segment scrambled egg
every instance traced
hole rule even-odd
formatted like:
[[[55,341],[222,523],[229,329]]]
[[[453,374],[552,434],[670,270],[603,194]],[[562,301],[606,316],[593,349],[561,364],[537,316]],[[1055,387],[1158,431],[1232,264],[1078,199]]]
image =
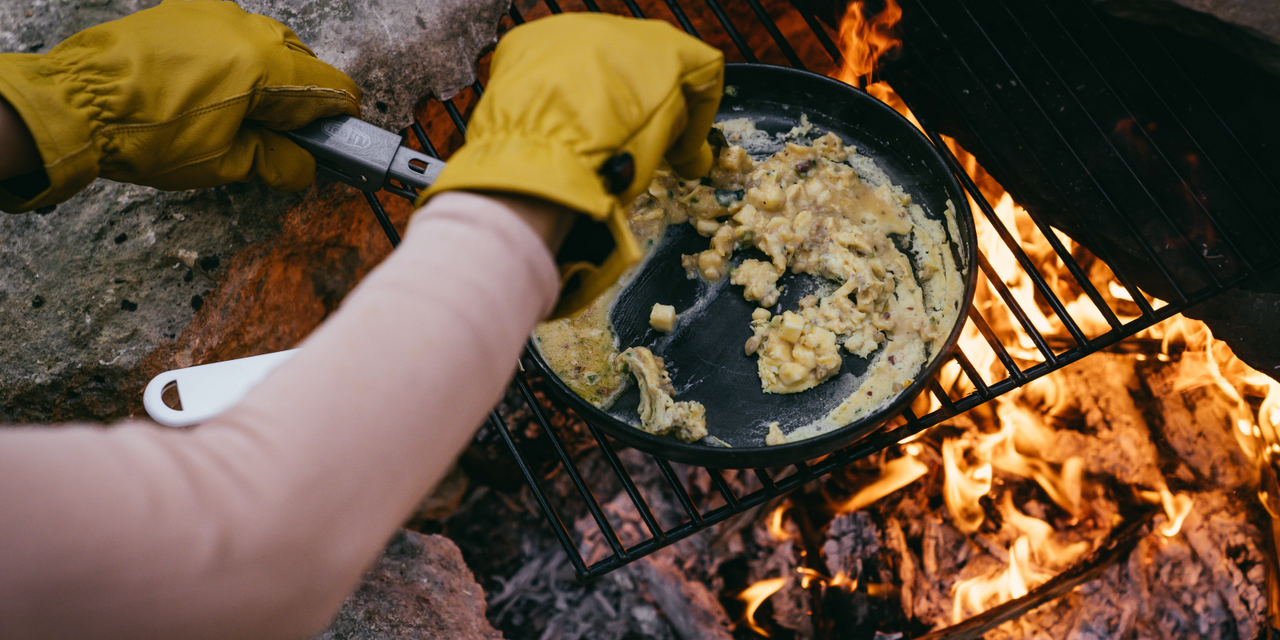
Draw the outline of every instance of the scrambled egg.
[[[839,347],[864,359],[880,349],[896,334],[912,335],[931,345],[950,331],[951,323],[941,325],[927,314],[923,291],[916,280],[927,280],[944,271],[938,251],[927,252],[915,273],[910,258],[895,245],[894,238],[908,238],[922,221],[929,222],[904,192],[885,181],[874,184],[861,178],[848,161],[852,154],[839,137],[829,132],[807,145],[787,143],[782,151],[757,164],[740,145],[723,149],[709,178],[698,183],[685,182],[663,171],[633,210],[645,217],[653,210],[664,210],[668,223],[688,222],[711,241],[707,250],[682,257],[688,275],[716,282],[727,275],[731,284],[742,286],[744,298],[766,308],[774,306],[781,295],[776,283],[787,270],[821,277],[837,285],[829,294],[801,299],[799,309],[774,316],[763,308],[754,318],[744,353],[757,356],[762,389],[769,393],[796,393],[816,386],[840,372]],[[728,266],[734,251],[750,246],[767,255],[767,261],[750,258],[731,270]]]
[[[692,442],[707,436],[704,406],[697,402],[674,402],[671,397],[674,391],[663,361],[645,347],[632,347],[621,353],[617,359],[634,375],[640,390],[640,401],[638,412],[641,418],[641,427],[644,431],[658,435],[670,435],[684,442]]]
[[[929,217],[870,160],[829,132],[808,145],[789,142],[770,158],[756,162],[742,145],[722,149],[708,177],[686,182],[668,170],[659,170],[646,193],[633,204],[628,218],[642,245],[652,246],[670,224],[689,224],[710,241],[706,250],[681,258],[688,277],[741,286],[744,299],[758,303],[743,353],[756,357],[761,387],[767,393],[798,393],[839,375],[842,351],[873,360],[853,393],[824,419],[783,434],[776,423],[770,425],[768,444],[800,440],[848,423],[880,407],[906,388],[940,346],[958,319],[964,279],[951,254],[943,223]],[[658,359],[640,346],[620,355],[625,367],[615,366],[618,344],[606,349],[607,314],[619,287],[577,318],[542,324],[535,334],[554,369],[575,391],[598,406],[607,406],[623,385],[622,370],[629,367],[642,388],[640,413],[645,431],[672,433],[683,440],[706,430],[688,424],[704,420],[701,405],[685,409],[690,417],[667,417],[676,404],[670,397],[670,382]],[[781,297],[778,281],[787,270],[822,277],[830,286],[799,301],[796,309],[770,311]],[[759,132],[748,122],[741,120],[720,124],[729,140],[746,146]],[[747,258],[732,266],[734,252],[748,248],[759,250],[765,259]],[[668,326],[668,311],[655,309],[650,322],[660,332]],[[954,209],[949,201],[945,224],[956,234]],[[559,359],[548,353],[548,345],[563,351]]]

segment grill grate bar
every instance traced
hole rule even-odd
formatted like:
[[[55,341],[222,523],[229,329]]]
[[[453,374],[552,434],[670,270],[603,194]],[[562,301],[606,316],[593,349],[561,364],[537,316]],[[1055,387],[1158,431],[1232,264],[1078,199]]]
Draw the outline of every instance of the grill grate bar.
[[[703,523],[703,517],[693,503],[683,483],[678,477],[668,461],[656,457],[650,456],[658,466],[692,523],[699,525]]]
[[[640,7],[636,4],[635,0],[624,0],[624,3],[633,17],[644,19],[646,16]]]
[[[440,156],[436,148],[431,142],[425,129],[416,119],[411,128],[423,149],[426,154],[438,159]]]
[[[942,409],[947,411],[953,414],[958,413],[950,397],[946,392],[938,381],[936,375],[928,380],[928,386],[930,390],[939,403]]]
[[[721,472],[717,469],[706,469],[714,485],[726,502],[726,506],[734,510],[739,510],[741,506],[739,500],[725,480]]]
[[[806,67],[787,39],[780,31],[776,23],[763,7],[758,0],[747,0],[750,6],[775,43],[789,62],[791,66],[806,71]]]
[[[731,21],[720,5],[716,0],[705,0],[706,4],[723,27],[738,50],[746,62],[753,63],[759,62],[757,57],[741,34]]]
[[[365,197],[374,213],[375,216],[389,240],[393,248],[397,247],[400,242],[400,237],[384,208],[374,192],[362,191]]]
[[[1114,218],[1119,221],[1136,245],[1142,248],[1148,262],[1157,269],[1176,295],[1178,302],[1185,303],[1188,299],[1188,294],[1148,242],[1142,240],[1142,235],[1128,216],[1119,215],[1120,209],[1105,190],[1091,178],[1093,185],[1116,214]],[[980,92],[987,101],[996,104],[996,110],[1009,125],[1005,128],[1022,148],[1032,149],[1036,146],[1026,139],[1004,108],[986,90],[978,81],[967,60],[957,54],[956,58],[963,67],[968,77],[975,79],[970,84],[975,92]],[[1100,241],[1096,231],[1086,224],[1082,230],[1090,239],[1091,250],[1107,264],[1117,264],[1106,243]],[[1150,308],[1129,275],[1120,270],[1114,273],[1134,300],[1144,300],[1140,305]],[[928,81],[942,85],[944,76],[932,58],[923,58],[921,67],[929,74]],[[1042,173],[1054,177],[1054,172],[1045,167],[1038,154],[1030,153],[1024,156]],[[965,125],[972,130],[976,128],[964,109],[958,107],[953,100],[949,100],[954,111],[962,116]],[[1027,201],[1018,184],[1009,184],[1004,186],[1017,201]],[[1053,192],[1062,203],[1068,201],[1062,186],[1055,180],[1050,183]],[[1043,231],[1047,226],[1035,211],[1027,211]],[[936,30],[941,33],[941,28],[931,14],[924,12]],[[1078,264],[1073,257],[1058,253],[1066,264]],[[1079,166],[1084,167],[1083,161],[1071,151],[1074,160]],[[1066,146],[1066,141],[1058,131],[1058,139]],[[925,126],[925,122],[917,112],[917,119]],[[988,161],[998,163],[998,159],[993,157]]]
[[[640,493],[631,476],[604,435],[600,430],[593,425],[588,425],[591,432],[608,461],[611,467],[617,474],[624,488],[652,536],[660,540],[666,536],[645,499]]]
[[[771,495],[776,495],[778,492],[778,488],[769,474],[766,469],[755,469],[753,472],[759,480],[764,488],[765,492]]]
[[[665,4],[671,11],[682,29],[688,34],[698,38],[702,39],[697,31],[689,20],[683,9],[676,0],[664,0]]]
[[[521,473],[543,512],[552,530],[564,548],[578,575],[586,575],[587,569],[581,554],[577,553],[576,548],[556,509],[551,505],[542,486],[515,442],[505,422],[495,410],[490,413],[490,422],[498,432],[513,455]],[[549,425],[543,425],[544,430]]]
[[[458,131],[465,137],[467,129],[466,124],[459,111],[451,99],[441,101]]]
[[[795,0],[791,0],[791,4],[801,16],[808,26],[811,32],[828,55],[835,67],[844,67],[844,58],[838,47],[812,12],[805,10],[797,4]]]
[[[546,434],[571,481],[582,496],[590,512],[615,555],[626,558],[627,553],[607,517],[603,512],[594,495],[587,486],[580,473],[565,449],[563,443],[542,410],[528,382],[522,376],[516,376],[516,382],[531,411]]]
[[[1066,89],[1068,94],[1084,109],[1084,102],[1071,85],[1063,79],[1057,67],[1044,54],[1040,45],[1017,15],[1006,4],[1003,8],[1026,37],[1031,46],[1037,52],[1043,67],[1050,70]],[[1213,226],[1218,238],[1245,264],[1246,270],[1253,272],[1254,268],[1246,254],[1241,250],[1231,235],[1225,232],[1217,218],[1209,212],[1200,198],[1192,198],[1203,217]],[[1157,154],[1169,171],[1175,175],[1182,186],[1191,194],[1196,190],[1187,181],[1185,176],[1181,174],[1165,154],[1161,146],[1151,139],[1149,132],[1142,126],[1134,129],[1150,144],[1150,148]],[[1130,118],[1137,119],[1131,108],[1124,104],[1122,97],[1111,86],[1104,75],[1099,71],[1096,75],[1106,87],[1124,107]],[[1137,179],[1137,170],[1132,165],[1126,154],[1112,143],[1110,147],[1117,156],[1123,159],[1126,166]],[[1104,135],[1103,125],[1098,122],[1095,112],[1085,109],[1098,132],[1110,142],[1110,138]],[[1154,202],[1157,195],[1148,193]],[[1078,50],[1080,45],[1073,40]],[[1057,16],[1050,13],[1056,21]],[[1097,67],[1093,66],[1094,71],[1098,71]]]
[[[516,26],[526,23],[524,19],[519,12],[514,3],[513,3],[508,11],[508,15],[512,20]]]
[[[955,349],[952,354],[953,359],[957,362],[970,382],[975,388],[978,395],[982,397],[989,397],[990,392],[986,383],[968,358],[961,349]]]
[[[1120,156],[1120,162],[1139,186],[1147,201],[1155,205],[1155,209],[1184,244],[1192,244],[1184,230],[1176,225],[1169,214],[1154,196],[1126,160]],[[1071,145],[1066,135],[1050,117],[1040,100],[1028,91],[1027,95],[1055,133],[1082,166],[1088,166],[1081,159],[1075,146]],[[996,46],[990,35],[978,23],[978,31],[988,44],[1016,81],[1024,87],[1028,86],[1022,76],[1015,71],[1004,52]],[[1193,251],[1188,252],[1200,266],[1204,275],[1215,288],[1222,288],[1222,284],[1206,260],[1199,252]],[[1097,130],[1113,153],[1118,153],[1111,142],[1101,130]],[[977,18],[971,14],[968,5],[961,3],[960,7],[975,23]],[[1128,218],[1130,214],[1122,208],[1116,208],[1120,215]],[[1138,235],[1136,240],[1144,244],[1149,244],[1145,237]],[[1082,105],[1072,92],[1072,97],[1078,106],[1083,109]],[[1091,174],[1090,178],[1097,184],[1097,177]]]
[[[1023,373],[1015,363],[1005,347],[998,339],[990,327],[975,306],[970,308],[969,318],[991,347],[1009,374],[1011,379],[1018,382],[1024,381],[1025,377]],[[979,250],[980,259],[982,254]]]

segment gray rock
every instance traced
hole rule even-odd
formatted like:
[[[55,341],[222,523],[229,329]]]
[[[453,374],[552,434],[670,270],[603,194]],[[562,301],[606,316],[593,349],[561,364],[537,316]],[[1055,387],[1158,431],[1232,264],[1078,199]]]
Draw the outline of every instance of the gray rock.
[[[141,414],[141,391],[148,379],[163,370],[289,348],[315,327],[389,248],[358,191],[325,183],[302,195],[276,194],[254,182],[195,192],[166,193],[142,187],[99,181],[49,215],[0,216],[0,350],[0,423],[111,419]],[[415,2],[404,0],[244,0],[240,5],[290,24],[323,58],[350,73],[365,92],[364,116],[385,128],[399,129],[411,122],[416,104],[428,95],[446,96],[473,82],[475,58],[494,42],[497,22],[508,6],[507,0]],[[0,3],[0,52],[44,52],[79,30],[152,6],[157,0],[10,0]],[[398,221],[408,216],[408,206],[399,201],[387,204]]]
[[[175,341],[184,331],[225,272],[228,260],[242,249],[279,235],[283,211],[303,196],[276,194],[261,186],[242,184],[204,191],[162,193],[146,188],[100,180],[51,214],[0,215],[0,324],[7,328],[0,340],[0,421],[11,422],[106,418],[127,415],[146,381],[136,372],[158,346]]]
[[[404,0],[244,0],[240,3],[246,10],[270,16],[293,28],[300,38],[314,50],[318,57],[347,72],[363,90],[362,118],[388,129],[398,130],[412,123],[415,107],[427,95],[448,99],[475,81],[475,63],[481,53],[495,44],[497,23],[510,7],[509,0],[435,0],[428,2]]]
[[[1274,73],[1280,74],[1280,9],[1274,0],[1093,0],[1099,8],[1118,16],[1173,28],[1195,36],[1212,40]]]
[[[385,128],[398,130],[412,123],[415,108],[426,96],[449,98],[475,81],[475,64],[481,53],[495,44],[497,23],[510,7],[509,0],[434,0],[426,3],[409,0],[242,0],[238,3],[247,11],[270,16],[291,27],[319,57],[349,74],[363,91],[362,118]],[[44,52],[79,30],[158,4],[155,0],[8,0],[0,5],[0,52]]]
[[[316,640],[381,640],[387,638],[410,640],[444,639],[457,640],[495,639],[503,637],[485,618],[485,595],[464,563],[459,549],[448,538],[400,530],[388,545],[384,554],[369,571],[355,593],[350,596],[334,621]]]

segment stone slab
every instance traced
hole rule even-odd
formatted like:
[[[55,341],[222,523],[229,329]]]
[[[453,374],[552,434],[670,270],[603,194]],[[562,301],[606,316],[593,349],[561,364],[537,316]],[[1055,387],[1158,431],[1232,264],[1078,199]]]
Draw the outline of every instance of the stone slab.
[[[456,545],[445,537],[400,530],[389,543],[384,554],[367,573],[358,589],[348,598],[335,620],[314,640],[382,640],[388,638],[403,640],[495,640],[503,637],[485,618],[485,594],[466,565]]]

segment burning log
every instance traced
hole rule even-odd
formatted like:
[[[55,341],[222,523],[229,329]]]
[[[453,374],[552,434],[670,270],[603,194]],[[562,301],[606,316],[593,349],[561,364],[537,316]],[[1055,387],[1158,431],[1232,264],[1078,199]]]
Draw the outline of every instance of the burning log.
[[[1150,530],[1151,523],[1158,510],[1151,509],[1117,529],[1102,546],[1080,562],[1024,596],[1004,603],[953,626],[921,636],[916,640],[974,640],[1006,621],[1014,619],[1065,594],[1080,585],[1093,579],[1110,566],[1124,558]]]

